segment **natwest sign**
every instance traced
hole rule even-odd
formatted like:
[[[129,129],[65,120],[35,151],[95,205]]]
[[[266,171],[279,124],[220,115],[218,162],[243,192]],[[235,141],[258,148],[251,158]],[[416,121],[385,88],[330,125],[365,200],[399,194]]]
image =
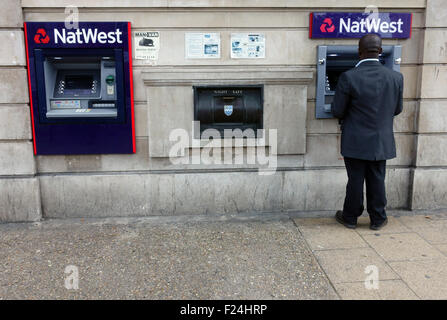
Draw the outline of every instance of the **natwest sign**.
[[[379,34],[383,38],[411,38],[412,14],[410,13],[355,13],[333,12],[315,12],[310,14],[309,38],[359,38],[366,34],[371,33]]]
[[[62,22],[25,22],[27,35],[33,38],[27,43],[35,47],[44,48],[108,48],[112,47],[117,48],[122,48],[127,46],[129,27],[127,22],[79,22],[77,28],[67,26]]]
[[[111,44],[118,43],[122,43],[122,38],[121,40],[122,32],[119,28],[114,31],[106,32],[100,31],[96,28],[92,29],[93,28],[78,28],[73,31],[62,29],[63,30],[54,29],[54,39],[55,43],[59,43],[80,44],[86,44],[90,43],[94,44],[98,42],[99,43],[104,44],[108,43]]]

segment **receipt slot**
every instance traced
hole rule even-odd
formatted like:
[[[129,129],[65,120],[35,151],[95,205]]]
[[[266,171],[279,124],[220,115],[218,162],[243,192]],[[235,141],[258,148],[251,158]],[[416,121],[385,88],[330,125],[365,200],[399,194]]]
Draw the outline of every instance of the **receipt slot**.
[[[317,61],[317,74],[316,97],[316,119],[333,118],[331,111],[331,104],[333,101],[338,79],[343,72],[355,67],[359,60],[358,51],[358,46],[318,46]],[[401,55],[402,50],[401,46],[383,46],[383,52],[379,58],[380,62],[385,66],[396,71],[400,71]]]
[[[52,22],[47,23],[33,22],[24,23],[26,37],[28,69],[34,146],[35,154],[41,155],[60,154],[90,154],[135,153],[135,140],[130,35],[130,22],[81,22],[77,29],[66,29],[64,23]]]

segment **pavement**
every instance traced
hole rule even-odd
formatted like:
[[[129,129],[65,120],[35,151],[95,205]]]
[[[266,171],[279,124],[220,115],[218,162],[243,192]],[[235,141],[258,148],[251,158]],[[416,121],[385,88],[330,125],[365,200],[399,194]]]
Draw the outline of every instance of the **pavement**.
[[[94,219],[57,219],[31,223],[0,224],[0,299],[285,299],[447,299],[447,212],[418,212],[397,211],[389,213],[389,224],[379,231],[370,231],[368,217],[360,218],[358,227],[353,230],[338,224],[332,216],[334,212],[276,213],[165,217]]]

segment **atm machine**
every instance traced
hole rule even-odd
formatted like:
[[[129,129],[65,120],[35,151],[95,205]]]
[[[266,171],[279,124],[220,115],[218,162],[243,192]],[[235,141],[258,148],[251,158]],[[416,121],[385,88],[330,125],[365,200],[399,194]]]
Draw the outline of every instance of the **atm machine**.
[[[39,113],[40,121],[44,123],[59,123],[61,118],[70,123],[78,122],[81,118],[84,122],[95,121],[98,117],[108,122],[119,122],[123,117],[124,109],[117,107],[124,104],[122,78],[123,78],[122,57],[122,52],[107,51],[85,52],[81,55],[71,56],[61,52],[58,56],[55,51],[47,52],[40,49],[35,53],[36,65],[36,73],[38,81],[38,99],[43,112]]]
[[[320,45],[317,51],[317,74],[316,97],[316,119],[333,118],[331,107],[334,97],[338,79],[343,72],[355,67],[359,60],[358,55],[358,46],[343,46],[341,45],[327,46]],[[394,46],[383,46],[383,52],[379,58],[380,62],[385,66],[396,71],[400,71],[401,56],[402,50],[401,46],[396,45]]]
[[[135,153],[135,140],[130,33],[130,22],[80,22],[78,28],[68,30],[62,22],[26,22],[25,27],[34,147],[36,155],[63,154],[94,154]]]

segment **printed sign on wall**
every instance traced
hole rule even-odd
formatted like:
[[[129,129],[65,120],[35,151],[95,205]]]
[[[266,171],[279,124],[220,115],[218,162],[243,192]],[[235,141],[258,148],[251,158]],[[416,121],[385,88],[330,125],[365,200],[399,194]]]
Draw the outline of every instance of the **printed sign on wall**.
[[[412,17],[412,13],[362,13],[330,12],[314,12],[310,14],[309,37],[312,38],[360,38],[364,35],[370,33],[378,34],[383,38],[400,38],[402,39],[411,37]]]
[[[150,60],[154,61],[158,60],[158,55],[160,47],[160,33],[157,31],[140,31],[138,32],[134,32],[135,59],[146,60]]]
[[[197,59],[216,58],[220,58],[220,33],[185,33],[185,55],[186,59]]]
[[[232,33],[231,36],[231,59],[238,58],[246,59],[261,58],[265,58],[265,35],[257,33]]]

